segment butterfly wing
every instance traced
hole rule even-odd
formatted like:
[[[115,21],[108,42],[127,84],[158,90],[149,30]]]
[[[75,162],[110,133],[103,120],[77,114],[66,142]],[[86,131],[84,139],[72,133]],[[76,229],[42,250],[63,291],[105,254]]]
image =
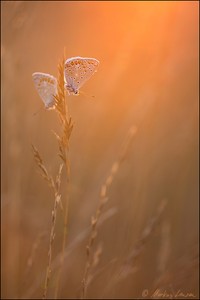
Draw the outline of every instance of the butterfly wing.
[[[47,109],[53,108],[55,103],[54,96],[55,95],[57,94],[57,81],[55,77],[49,74],[36,72],[32,74],[33,80],[36,88],[39,94]]]
[[[64,70],[65,80],[68,86],[70,86],[73,90],[77,90],[77,91],[83,86],[85,82],[89,80],[91,77],[97,70],[99,63],[98,59],[92,58],[72,57],[74,58],[67,59],[65,62],[65,68]]]

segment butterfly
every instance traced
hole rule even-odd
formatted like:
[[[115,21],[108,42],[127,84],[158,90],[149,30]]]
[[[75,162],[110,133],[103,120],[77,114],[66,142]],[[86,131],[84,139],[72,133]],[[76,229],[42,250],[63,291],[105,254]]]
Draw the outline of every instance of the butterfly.
[[[53,76],[49,74],[37,72],[36,72],[32,74],[33,79],[36,89],[45,105],[46,110],[47,109],[51,109],[55,108],[55,101],[54,97],[57,93],[57,79]]]
[[[65,87],[69,95],[79,95],[79,90],[84,84],[97,70],[99,63],[98,59],[92,58],[73,57],[66,60],[64,65],[64,69]],[[55,97],[53,97],[57,95],[57,79],[53,76],[49,74],[38,72],[32,73],[32,75],[35,86],[41,98],[45,105],[45,109],[55,109]]]
[[[64,65],[64,69],[65,87],[69,95],[78,95],[79,93],[79,89],[83,86],[85,82],[89,80],[93,74],[97,71],[97,68],[99,64],[98,60],[94,58],[85,58],[77,56],[78,57],[73,57],[66,60]]]

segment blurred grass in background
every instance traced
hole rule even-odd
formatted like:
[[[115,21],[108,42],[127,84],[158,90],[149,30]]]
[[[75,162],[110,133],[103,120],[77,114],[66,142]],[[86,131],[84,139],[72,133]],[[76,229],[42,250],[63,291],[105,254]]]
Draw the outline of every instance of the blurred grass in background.
[[[135,125],[138,130],[128,156],[112,184],[106,209],[117,208],[117,213],[103,223],[99,230],[96,247],[102,241],[102,254],[98,267],[102,271],[92,282],[87,291],[87,297],[133,298],[141,297],[143,290],[148,289],[150,293],[154,288],[165,289],[169,292],[180,290],[184,293],[193,293],[198,299],[198,183],[199,179],[198,142],[198,61],[198,2],[192,1],[105,2],[69,1],[65,2],[19,1],[2,1],[1,7],[2,38],[1,42],[2,82],[1,122],[2,126],[2,195],[2,298],[41,298],[44,281],[43,273],[47,264],[48,243],[53,199],[50,190],[37,173],[30,147],[31,141],[37,146],[53,174],[57,171],[58,158],[56,141],[51,131],[59,128],[59,122],[53,111],[44,111],[33,117],[33,113],[42,105],[32,81],[32,73],[37,71],[57,75],[57,65],[65,45],[67,57],[79,56],[96,58],[101,62],[98,71],[82,89],[89,94],[95,95],[95,100],[83,96],[67,98],[70,112],[75,123],[70,146],[72,178],[68,235],[68,245],[88,227],[97,206],[99,191],[113,163],[117,158],[130,126]],[[116,273],[118,265],[126,259],[164,197],[168,202],[159,224],[144,248],[143,252],[134,264],[137,269],[123,280],[113,286],[109,284]],[[78,297],[85,264],[87,239],[83,239],[67,257],[63,270],[61,298]],[[54,246],[54,256],[59,255],[62,236],[62,223],[60,214]],[[27,262],[33,247],[42,233],[31,269],[27,275]],[[49,295],[53,295],[56,277],[52,274]],[[40,275],[42,279],[36,282]]]

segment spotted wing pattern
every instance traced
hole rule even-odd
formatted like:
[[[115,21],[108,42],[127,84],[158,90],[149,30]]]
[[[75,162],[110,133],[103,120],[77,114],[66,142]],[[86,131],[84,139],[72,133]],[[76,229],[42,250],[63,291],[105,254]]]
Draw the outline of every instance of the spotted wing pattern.
[[[73,57],[66,60],[65,63],[64,73],[65,77],[66,87],[68,91],[69,94],[77,94],[78,90],[83,86],[85,82],[89,80],[92,75],[97,71],[97,68],[99,64],[98,60],[94,58]]]
[[[51,75],[44,73],[37,72],[32,74],[33,80],[36,88],[39,94],[47,109],[54,108],[55,101],[53,96],[57,94],[57,81],[55,77]]]

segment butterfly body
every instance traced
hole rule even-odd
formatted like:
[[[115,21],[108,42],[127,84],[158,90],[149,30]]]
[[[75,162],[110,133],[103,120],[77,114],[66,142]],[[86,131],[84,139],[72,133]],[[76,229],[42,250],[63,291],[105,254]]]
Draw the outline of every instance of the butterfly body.
[[[65,88],[68,92],[69,95],[74,95],[78,96],[79,94],[79,93],[78,89],[76,89],[72,86],[74,85],[66,84],[65,83]]]

